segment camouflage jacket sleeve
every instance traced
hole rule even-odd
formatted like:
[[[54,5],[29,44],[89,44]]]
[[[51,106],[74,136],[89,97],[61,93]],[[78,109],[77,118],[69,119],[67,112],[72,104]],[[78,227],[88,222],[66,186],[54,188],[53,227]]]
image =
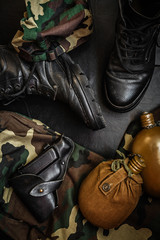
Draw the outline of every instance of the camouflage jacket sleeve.
[[[18,30],[13,39],[12,44],[19,53],[21,51],[28,55],[33,54],[37,51],[41,51],[43,53],[38,55],[41,56],[41,60],[46,60],[47,58],[46,50],[48,50],[50,46],[50,40],[53,39],[60,44],[60,45],[65,52],[68,52],[75,48],[87,40],[88,36],[92,33],[92,16],[88,4],[86,0],[64,0],[60,1],[54,0],[40,0],[38,1],[30,0],[25,1],[26,5],[26,11],[23,17],[20,22],[21,30]]]

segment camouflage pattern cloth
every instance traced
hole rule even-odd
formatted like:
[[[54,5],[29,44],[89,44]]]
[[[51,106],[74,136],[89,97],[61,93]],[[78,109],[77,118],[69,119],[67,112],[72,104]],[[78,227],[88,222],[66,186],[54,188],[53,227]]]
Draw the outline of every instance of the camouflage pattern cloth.
[[[48,220],[43,223],[39,224],[16,195],[11,187],[8,186],[7,181],[10,176],[23,164],[26,164],[33,160],[43,149],[48,144],[54,143],[60,134],[52,130],[41,122],[34,119],[30,119],[16,113],[4,111],[0,111],[0,150],[1,148],[0,157],[0,195],[1,199],[0,220],[0,230],[3,231],[14,240],[31,240],[72,239],[81,239],[86,235],[87,239],[96,234],[97,229],[85,221],[78,208],[77,199],[79,186],[82,180],[97,164],[103,160],[103,158],[95,153],[92,152],[77,144],[76,143],[68,166],[68,170],[64,180],[57,192],[59,200],[59,206]]]
[[[43,223],[39,224],[18,198],[14,192],[7,184],[7,180],[12,172],[23,163],[27,163],[33,160],[41,151],[47,143],[53,143],[60,135],[39,121],[34,119],[29,119],[19,114],[5,111],[0,111],[0,134],[1,150],[0,159],[1,169],[0,173],[1,179],[0,183],[1,193],[0,229],[14,240],[102,240],[159,240],[160,232],[159,223],[160,225],[160,200],[154,199],[143,193],[136,208],[133,212],[123,224],[117,228],[109,230],[95,227],[88,222],[82,215],[79,209],[77,200],[78,192],[81,183],[91,170],[99,164],[104,158],[75,143],[75,147],[72,155],[70,159],[68,169],[64,181],[58,190],[59,206],[54,212],[48,220]],[[134,137],[141,128],[139,119],[131,123],[124,136],[115,155],[115,158],[126,155],[130,152],[129,147]],[[159,120],[160,109],[153,112],[156,121]]]
[[[59,43],[61,48],[64,52],[68,52],[75,48],[87,40],[88,36],[92,33],[92,17],[88,5],[87,0],[25,0],[26,7],[26,11],[23,17],[20,22],[21,30],[18,30],[13,39],[12,44],[16,50],[24,56],[29,61],[34,61],[47,60],[50,47],[52,41],[55,41]]]

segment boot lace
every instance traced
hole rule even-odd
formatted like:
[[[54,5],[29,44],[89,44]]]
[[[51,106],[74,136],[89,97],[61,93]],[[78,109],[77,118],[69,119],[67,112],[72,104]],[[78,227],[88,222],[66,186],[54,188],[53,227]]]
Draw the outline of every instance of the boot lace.
[[[7,106],[16,100],[23,100],[25,106],[27,110],[28,115],[31,116],[29,108],[25,100],[26,94],[26,90],[33,75],[36,70],[36,66],[38,62],[33,62],[33,64],[29,75],[26,80],[25,78],[24,81],[24,85],[21,90],[15,93],[11,94],[10,94],[6,91],[0,92],[1,95],[2,93],[4,100],[0,102],[3,106]],[[55,57],[55,59],[53,60],[49,58],[48,61],[56,61],[56,63],[60,65],[61,69],[65,72],[69,85],[71,86],[73,82],[73,74],[71,70],[73,68],[71,67],[72,63],[67,61],[69,61],[69,60],[64,52],[59,55],[57,55],[57,53],[55,50],[57,46],[57,45],[52,44],[53,47],[52,48],[50,51],[50,53],[54,53]],[[55,100],[57,94],[58,88],[58,86],[53,86],[54,96],[53,100]]]
[[[116,37],[116,46],[119,58],[122,65],[125,69],[129,71],[125,65],[124,64],[125,60],[130,61],[131,64],[136,65],[143,63],[145,62],[143,61],[148,61],[148,59],[150,55],[150,51],[151,49],[154,45],[156,41],[156,39],[160,29],[160,24],[155,24],[151,23],[145,24],[142,26],[134,28],[135,27],[129,28],[128,28],[122,23],[121,22],[119,32]]]
[[[3,102],[3,105],[6,106],[13,102],[17,99],[20,98],[24,98],[25,96],[25,91],[28,85],[28,83],[32,77],[33,73],[34,73],[35,69],[37,63],[35,62],[29,75],[28,79],[25,80],[25,83],[22,89],[19,91],[13,94],[9,94],[5,92],[3,92],[3,96],[5,100],[5,102]]]

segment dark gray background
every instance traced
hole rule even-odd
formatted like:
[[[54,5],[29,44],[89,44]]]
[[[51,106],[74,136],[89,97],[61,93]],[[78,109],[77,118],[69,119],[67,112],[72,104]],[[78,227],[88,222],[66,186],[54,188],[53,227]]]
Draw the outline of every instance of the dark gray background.
[[[158,107],[160,103],[160,69],[156,67],[150,84],[142,100],[138,106],[131,111],[126,113],[117,113],[109,109],[106,103],[104,93],[104,85],[105,71],[111,50],[114,42],[115,26],[115,22],[117,17],[118,5],[118,0],[90,0],[90,4],[92,9],[92,13],[94,18],[94,31],[89,41],[72,52],[70,54],[76,62],[80,64],[81,67],[89,78],[91,85],[95,91],[97,99],[101,106],[107,125],[104,129],[96,131],[90,130],[86,126],[72,111],[68,106],[62,103],[44,98],[35,96],[29,96],[25,98],[27,104],[32,117],[40,120],[55,130],[69,137],[74,141],[102,155],[107,158],[113,157],[124,133],[130,122],[138,117],[144,111],[150,111]],[[6,0],[0,2],[0,44],[6,44],[10,42],[17,30],[20,24],[19,22],[23,15],[25,9],[24,0]],[[27,110],[23,101],[19,100],[6,107],[1,106],[0,109],[18,112],[28,115]],[[156,60],[157,64],[160,57],[160,52],[157,48]],[[0,239],[10,239],[0,232]]]

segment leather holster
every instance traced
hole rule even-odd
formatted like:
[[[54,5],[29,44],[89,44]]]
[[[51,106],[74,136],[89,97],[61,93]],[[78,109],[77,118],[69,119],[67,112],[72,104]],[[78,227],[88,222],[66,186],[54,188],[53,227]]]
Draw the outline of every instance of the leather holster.
[[[9,179],[9,183],[13,188],[16,193],[23,202],[28,208],[35,218],[40,222],[44,222],[58,205],[58,202],[56,190],[59,188],[64,179],[65,174],[67,170],[68,163],[74,147],[74,143],[68,138],[63,136],[58,142],[49,147],[39,156],[28,164],[19,168],[17,172],[13,177]]]

